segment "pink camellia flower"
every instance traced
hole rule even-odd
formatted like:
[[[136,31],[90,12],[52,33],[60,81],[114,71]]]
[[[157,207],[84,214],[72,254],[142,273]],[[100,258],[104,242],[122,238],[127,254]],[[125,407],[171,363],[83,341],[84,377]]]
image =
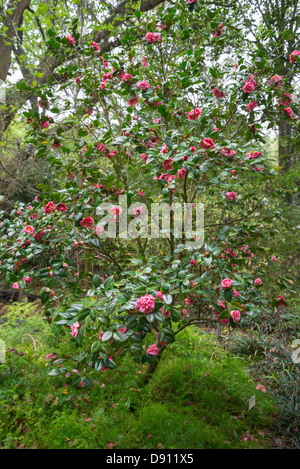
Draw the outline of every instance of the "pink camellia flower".
[[[257,151],[251,151],[248,153],[246,153],[246,156],[250,159],[254,159],[259,157],[262,156],[262,153]]]
[[[238,322],[239,320],[240,322],[241,316],[240,311],[236,310],[232,310],[231,312],[230,310],[230,316],[231,316],[234,323]]]
[[[146,314],[148,314],[152,312],[155,308],[155,299],[152,295],[148,294],[145,295],[136,300],[135,309],[136,309],[140,312]]]
[[[222,288],[231,288],[232,284],[232,280],[228,278],[224,279],[223,279],[221,283]]]
[[[233,191],[231,192],[227,192],[225,195],[225,196],[229,202],[230,201],[237,200],[237,193]]]
[[[147,61],[147,57],[143,57],[142,61],[141,61],[144,67],[145,68],[149,66],[147,65],[149,65]]]
[[[213,35],[214,38],[217,37],[221,36],[223,32],[224,28],[223,23],[221,23],[218,25],[218,29],[217,30]]]
[[[116,206],[111,207],[109,210],[110,214],[111,214],[115,217],[121,214],[122,213],[122,209],[121,207],[116,205]]]
[[[125,327],[118,329],[118,333],[119,332],[122,334],[126,334],[124,333],[128,330],[126,329],[128,328]]]
[[[182,170],[178,170],[178,179],[183,179],[185,176],[186,172],[185,168],[180,169]]]
[[[284,98],[281,98],[280,101],[281,105],[286,106],[287,106],[292,102],[293,98],[290,93],[285,93],[284,96]]]
[[[197,151],[196,147],[194,146],[192,146],[188,149],[194,153]]]
[[[149,346],[146,353],[149,355],[157,355],[159,354],[159,350],[156,345],[157,344],[154,344]],[[147,438],[151,436],[151,434],[150,436],[149,434]]]
[[[143,80],[141,81],[135,85],[142,90],[142,91],[147,89],[150,88],[150,84],[147,81]]]
[[[47,214],[51,214],[55,209],[55,206],[53,202],[52,201],[48,202],[43,208],[44,210],[44,214],[49,215]]]
[[[258,278],[254,280],[254,284],[258,286],[262,284],[262,280],[259,278]]]
[[[130,98],[128,101],[129,105],[132,106],[136,106],[139,100],[139,98],[137,95],[133,98]]]
[[[188,298],[184,298],[186,299],[184,300],[186,304],[193,304],[194,302],[192,299],[187,297]]]
[[[56,206],[56,210],[60,212],[65,212],[67,209],[67,205],[64,203],[60,203]]]
[[[200,147],[204,149],[211,149],[215,148],[215,145],[212,139],[210,138],[204,138],[200,143]]]
[[[277,298],[277,301],[281,302],[278,304],[281,306],[285,306],[285,301],[286,301],[284,297],[281,295],[280,294]]]
[[[270,259],[273,261],[277,261],[277,259],[275,255]]]
[[[16,282],[14,282],[12,287],[15,289],[20,289],[19,284]]]
[[[34,227],[30,225],[29,225],[24,228],[24,232],[29,234],[33,234],[35,231]]]
[[[193,259],[190,261],[190,265],[192,266],[196,265],[196,261],[197,260]]]
[[[286,108],[285,107],[283,111],[286,113],[287,117],[292,118],[293,114],[293,112],[291,108],[289,107]]]
[[[224,147],[223,147],[221,152],[222,154],[223,155],[229,158],[230,158],[236,155],[237,151],[232,149],[228,149]]]
[[[78,334],[78,329],[80,328],[80,324],[77,320],[71,327],[71,336],[75,338],[76,338]]]
[[[221,91],[216,87],[212,89],[212,93],[214,97],[218,99],[224,97],[225,97],[225,95],[224,91]]]
[[[273,85],[274,86],[278,86],[278,87],[282,84],[283,80],[283,76],[278,76],[280,75],[276,74],[269,80],[268,79],[268,83]]]
[[[38,101],[38,105],[42,108],[44,109],[46,106],[49,106],[49,102],[50,101],[41,99]]]
[[[147,32],[145,36],[145,38],[149,44],[153,44],[155,42],[161,42],[162,40],[161,36],[160,36],[156,33]]]
[[[80,225],[85,228],[91,228],[94,224],[94,220],[91,216],[85,218],[80,221]]]
[[[170,159],[164,160],[162,164],[164,169],[167,171],[172,170],[173,168],[172,164],[173,160],[171,157]]]
[[[295,57],[300,55],[300,51],[298,50],[293,51],[290,55],[290,61],[291,63],[295,63],[296,61]]]
[[[249,81],[246,81],[244,87],[243,86],[243,91],[246,93],[251,93],[255,90],[255,86],[253,82]]]
[[[196,119],[201,115],[202,111],[200,108],[196,108],[194,109],[189,112],[187,112],[188,118],[190,120],[194,120]]]
[[[96,235],[100,237],[104,231],[104,227],[101,225],[97,225],[95,228],[95,233],[98,234]]]
[[[261,390],[262,392],[266,392],[266,389],[263,385],[260,385],[256,386],[257,391],[258,390]]]
[[[96,147],[99,152],[103,152],[102,153],[107,151],[107,147],[101,142],[98,142],[97,146]]]
[[[94,42],[92,42],[91,45],[94,50],[94,51],[98,51],[100,47],[98,43]]]
[[[140,156],[142,160],[146,163],[147,159],[148,159],[148,155],[147,155],[144,153],[143,152]]]
[[[44,121],[46,122],[41,123],[41,129],[47,129],[49,126],[49,121]]]
[[[75,41],[76,42],[74,38],[75,37],[69,36],[66,37],[66,38],[68,42],[72,45],[75,45]]]
[[[135,217],[137,217],[142,216],[145,212],[145,208],[142,204],[142,206],[133,208],[132,211]]]
[[[27,276],[29,277],[25,277],[24,280],[27,285],[30,281],[32,279],[30,278],[32,277]]]
[[[237,171],[235,170],[230,170],[230,172],[234,177],[237,176]]]
[[[182,309],[182,316],[185,316],[187,314],[187,310],[186,309]]]
[[[122,81],[123,83],[127,81],[132,81],[130,80],[134,77],[130,74],[128,73],[125,73],[122,77]]]
[[[168,147],[167,147],[166,143],[164,143],[161,150],[161,153],[167,153],[168,151]]]
[[[163,292],[159,291],[157,291],[156,296],[157,298],[162,299],[163,299]]]
[[[169,311],[164,311],[163,306],[160,310],[163,315],[166,319],[169,319],[171,316],[171,311],[167,310]]]
[[[234,290],[233,298],[234,297],[240,296],[239,295],[239,291],[238,290]]]
[[[245,110],[246,110],[250,112],[254,110],[255,107],[256,109],[257,105],[258,107],[257,100],[253,100],[255,101],[251,101],[246,107]]]

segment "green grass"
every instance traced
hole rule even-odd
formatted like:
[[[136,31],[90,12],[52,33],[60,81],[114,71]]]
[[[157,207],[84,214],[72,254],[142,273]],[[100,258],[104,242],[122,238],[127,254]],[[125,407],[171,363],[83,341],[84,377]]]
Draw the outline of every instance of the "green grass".
[[[58,358],[67,357],[63,365],[71,369],[78,365],[71,359],[78,351],[63,334],[58,337],[54,332],[54,328],[26,306],[27,321],[20,319],[20,306],[13,306],[14,320],[2,317],[0,325],[0,336],[6,343],[6,347],[13,347],[24,356],[7,353],[6,363],[0,365],[0,443],[3,448],[107,448],[111,446],[117,449],[128,448],[132,449],[155,448],[171,449],[224,448],[266,448],[270,440],[268,433],[272,424],[274,407],[268,394],[255,389],[257,384],[249,372],[247,358],[238,357],[225,350],[213,337],[202,333],[196,328],[182,332],[175,343],[169,346],[151,381],[146,387],[142,385],[141,377],[145,368],[126,358],[116,370],[108,370],[91,374],[92,387],[71,386],[75,373],[71,373],[71,377],[47,375],[51,365],[45,358],[48,353],[57,352]],[[252,412],[252,440],[241,440],[249,428],[248,400],[255,392],[256,406]]]

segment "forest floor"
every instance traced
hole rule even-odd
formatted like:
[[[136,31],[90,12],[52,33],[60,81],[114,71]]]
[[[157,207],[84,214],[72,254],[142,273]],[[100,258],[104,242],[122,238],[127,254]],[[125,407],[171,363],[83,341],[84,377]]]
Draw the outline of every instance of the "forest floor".
[[[2,305],[0,316],[0,337],[6,345],[6,363],[0,363],[0,448],[45,448],[160,449],[285,448],[299,448],[298,414],[299,396],[299,365],[291,361],[291,339],[296,335],[295,326],[287,322],[278,324],[268,334],[257,330],[239,330],[228,332],[224,327],[219,343],[215,336],[215,330],[194,327],[181,332],[177,341],[169,346],[149,384],[144,387],[141,379],[146,367],[135,363],[125,356],[116,369],[90,373],[88,369],[82,371],[77,347],[68,340],[65,331],[61,332],[43,319],[37,303],[15,303],[8,306]],[[63,366],[68,371],[55,376],[48,375],[53,366]],[[249,399],[255,394],[256,404],[252,411],[250,427]]]

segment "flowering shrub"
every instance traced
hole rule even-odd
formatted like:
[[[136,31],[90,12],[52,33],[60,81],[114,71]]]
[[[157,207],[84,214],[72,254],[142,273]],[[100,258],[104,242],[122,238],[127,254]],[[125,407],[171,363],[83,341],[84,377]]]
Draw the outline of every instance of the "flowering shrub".
[[[153,365],[182,329],[199,321],[218,322],[235,327],[248,315],[254,318],[268,307],[258,286],[264,283],[258,267],[248,272],[249,262],[255,255],[257,237],[262,233],[260,216],[248,223],[254,211],[258,213],[268,210],[268,195],[251,191],[249,181],[259,178],[265,183],[276,177],[276,171],[269,165],[261,151],[261,125],[253,115],[257,105],[270,116],[293,119],[292,102],[290,86],[283,76],[275,84],[257,63],[248,63],[242,58],[237,58],[237,66],[222,64],[207,68],[206,76],[202,71],[210,51],[204,47],[182,48],[187,33],[192,40],[198,37],[197,28],[190,25],[201,20],[193,1],[184,12],[179,1],[171,11],[159,9],[153,21],[159,32],[148,31],[149,18],[138,12],[138,31],[131,27],[124,36],[117,51],[101,53],[101,44],[93,42],[77,46],[79,37],[75,20],[68,36],[64,38],[49,30],[48,49],[55,56],[76,57],[76,66],[70,61],[61,67],[56,80],[38,91],[42,112],[24,111],[31,129],[27,141],[34,143],[37,158],[46,158],[58,174],[58,180],[37,186],[41,192],[28,209],[20,202],[0,224],[2,270],[7,284],[17,289],[39,285],[46,318],[66,330],[70,340],[75,340],[82,349],[80,361],[98,371],[116,367],[115,359],[123,352],[131,353],[135,361]],[[121,194],[129,204],[137,204],[131,211],[131,217],[139,221],[154,200],[168,204],[201,202],[212,193],[217,203],[205,216],[205,240],[202,246],[189,247],[174,229],[174,215],[171,211],[170,229],[163,229],[164,238],[156,239],[125,237],[120,229],[115,238],[100,238],[104,231],[97,208],[102,204],[110,204],[108,211],[117,222],[123,214],[118,202]],[[202,36],[217,41],[227,30],[221,21],[213,31],[208,19],[202,26]],[[76,99],[71,100],[72,92],[58,101],[56,92],[76,90]],[[280,294],[272,306],[286,305],[285,299]],[[298,50],[291,53],[291,62],[295,62]],[[186,29],[176,27],[177,22],[185,22]],[[277,109],[269,107],[277,99]]]

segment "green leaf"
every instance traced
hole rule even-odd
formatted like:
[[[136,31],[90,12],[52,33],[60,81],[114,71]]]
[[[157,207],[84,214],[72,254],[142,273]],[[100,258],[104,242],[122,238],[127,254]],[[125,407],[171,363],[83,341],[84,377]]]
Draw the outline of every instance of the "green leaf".
[[[104,287],[106,290],[109,289],[109,288],[111,285],[113,281],[113,276],[111,276],[107,278],[104,283]]]
[[[92,283],[95,288],[101,287],[99,286],[102,285],[102,281],[101,277],[97,274],[96,273],[93,277]]]
[[[171,305],[173,300],[173,298],[171,294],[164,294],[163,296],[163,300],[166,304]]]
[[[173,144],[171,140],[168,136],[167,137],[166,135],[165,142],[169,149],[172,149],[173,148]]]
[[[230,302],[233,296],[233,291],[230,289],[225,289],[224,292],[224,296],[226,300],[226,301]]]
[[[86,377],[84,377],[82,381],[85,386],[91,387],[92,385],[92,380],[90,378]]]
[[[108,331],[104,332],[104,333],[102,337],[102,342],[105,342],[111,339],[113,334],[111,331]]]

